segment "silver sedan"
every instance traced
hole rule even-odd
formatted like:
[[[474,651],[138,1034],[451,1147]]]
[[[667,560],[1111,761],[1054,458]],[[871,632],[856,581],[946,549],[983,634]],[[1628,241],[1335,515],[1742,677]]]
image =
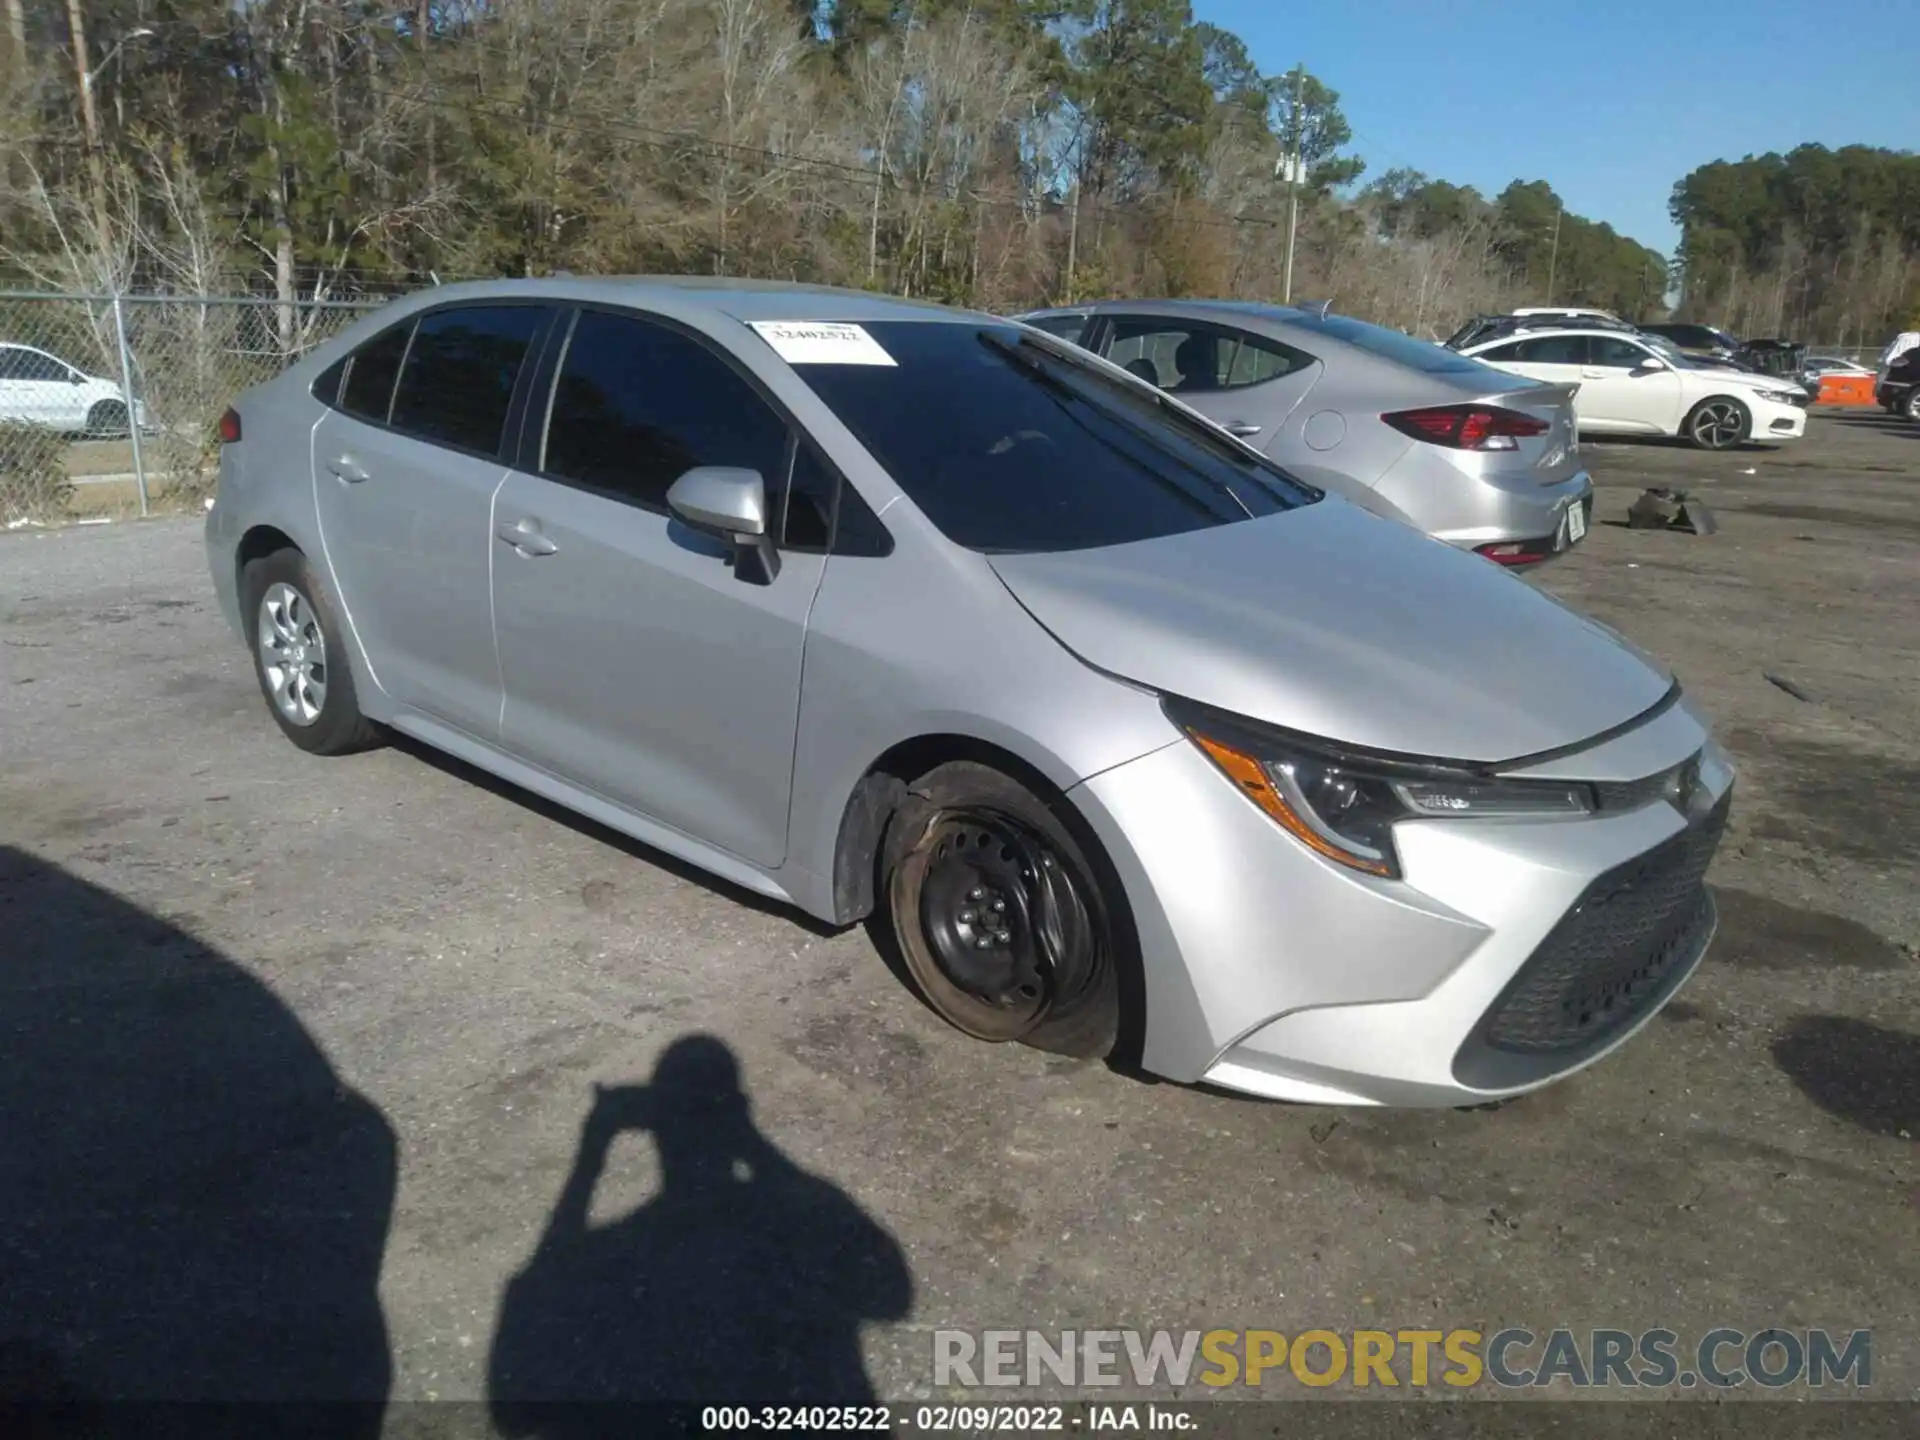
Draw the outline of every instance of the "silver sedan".
[[[868,920],[932,1009],[961,1031],[1298,1101],[1454,1105],[1527,1091],[1595,1060],[1642,1027],[1700,961],[1715,923],[1704,874],[1729,814],[1731,768],[1670,675],[1615,635],[1490,565],[1307,485],[1126,371],[1036,331],[992,317],[842,291],[724,281],[563,280],[448,286],[393,303],[236,403],[221,419],[221,482],[205,527],[213,588],[252,656],[270,715],[302,751],[337,756],[399,731],[742,886],[838,925]]]
[[[1584,538],[1591,515],[1593,488],[1580,454],[1572,401],[1578,386],[1521,379],[1425,341],[1315,306],[1281,307],[1243,301],[1117,301],[1027,313],[1019,319],[1092,350],[1199,410],[1301,478],[1512,568],[1530,566],[1562,554]]]

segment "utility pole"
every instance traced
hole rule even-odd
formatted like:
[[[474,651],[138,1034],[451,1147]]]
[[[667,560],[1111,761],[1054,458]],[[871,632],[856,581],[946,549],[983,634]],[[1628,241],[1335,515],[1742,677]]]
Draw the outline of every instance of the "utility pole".
[[[1288,184],[1288,229],[1283,281],[1283,303],[1291,304],[1298,208],[1298,185],[1302,178],[1301,149],[1302,116],[1301,109],[1304,75],[1304,62],[1295,67],[1294,88],[1289,118],[1287,152],[1282,158]]]
[[[107,244],[106,184],[100,124],[92,86],[92,77],[81,0],[67,0],[66,7],[69,21],[73,56],[79,87],[83,122],[86,133],[87,155],[97,233],[97,243],[104,250]]]
[[[1552,234],[1552,242],[1550,250],[1550,266],[1545,299],[1544,303],[1548,305],[1552,303],[1557,266],[1557,248],[1562,214],[1564,207],[1563,201],[1557,208]]]

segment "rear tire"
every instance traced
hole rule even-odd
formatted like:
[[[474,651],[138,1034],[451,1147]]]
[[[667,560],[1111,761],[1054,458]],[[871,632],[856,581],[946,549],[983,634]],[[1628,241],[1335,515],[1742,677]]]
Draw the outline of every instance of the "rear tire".
[[[1682,427],[1682,434],[1697,448],[1709,450],[1726,450],[1741,444],[1750,437],[1752,420],[1750,409],[1739,400],[1725,395],[1702,400],[1688,415]]]
[[[91,407],[87,415],[85,433],[88,438],[124,438],[130,433],[129,414],[127,407],[122,401],[99,401]]]
[[[1920,422],[1920,386],[1909,392],[1905,400],[1898,409],[1897,413],[1912,421]]]
[[[275,722],[291,742],[308,753],[330,756],[351,753],[381,743],[381,730],[359,712],[344,636],[326,589],[302,552],[288,547],[247,563],[241,575],[240,593],[247,638],[258,681]]]
[[[909,978],[929,1007],[962,1032],[992,1043],[1016,1041],[1057,1054],[1089,1059],[1110,1055],[1120,1038],[1120,982],[1115,943],[1115,900],[1061,813],[1010,776],[983,764],[967,761],[942,764],[913,782],[887,830],[881,861],[885,918]]]

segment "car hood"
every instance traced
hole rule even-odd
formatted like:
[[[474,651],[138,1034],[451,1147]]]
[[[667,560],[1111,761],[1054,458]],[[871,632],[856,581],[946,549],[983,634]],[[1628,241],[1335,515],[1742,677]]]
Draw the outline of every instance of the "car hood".
[[[1142,685],[1295,731],[1366,748],[1437,758],[1497,763],[1575,744],[1630,721],[1660,701],[1673,683],[1665,668],[1613,632],[1488,561],[1332,498],[1269,517],[1127,545],[1067,553],[991,555],[987,560],[1018,601],[1069,650],[1094,667]]]

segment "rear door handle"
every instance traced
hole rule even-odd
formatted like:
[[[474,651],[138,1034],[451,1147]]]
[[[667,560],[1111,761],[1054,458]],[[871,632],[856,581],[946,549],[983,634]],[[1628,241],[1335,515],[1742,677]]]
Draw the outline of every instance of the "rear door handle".
[[[1263,426],[1243,421],[1231,421],[1224,423],[1223,427],[1228,433],[1240,438],[1249,438],[1262,432]]]
[[[549,556],[557,552],[558,546],[541,532],[538,522],[529,516],[511,524],[503,523],[498,526],[496,532],[497,538],[513,547],[522,554],[533,557]]]
[[[363,482],[370,478],[369,474],[351,455],[343,454],[331,461],[326,468],[343,483],[354,484]]]

